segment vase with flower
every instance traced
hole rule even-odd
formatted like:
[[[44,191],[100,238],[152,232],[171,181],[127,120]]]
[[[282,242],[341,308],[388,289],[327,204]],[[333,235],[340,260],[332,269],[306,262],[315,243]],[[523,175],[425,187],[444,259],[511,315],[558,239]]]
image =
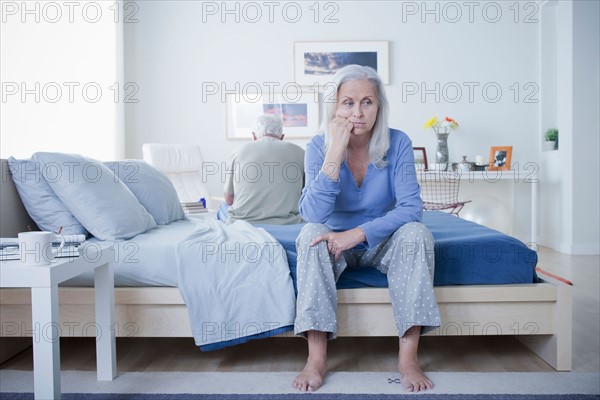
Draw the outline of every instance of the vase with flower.
[[[437,141],[436,156],[436,163],[442,164],[443,168],[446,167],[449,161],[449,153],[447,140],[451,131],[458,129],[459,124],[454,119],[447,117],[441,122],[437,117],[433,117],[424,124],[424,128],[431,128],[436,134],[438,142]]]

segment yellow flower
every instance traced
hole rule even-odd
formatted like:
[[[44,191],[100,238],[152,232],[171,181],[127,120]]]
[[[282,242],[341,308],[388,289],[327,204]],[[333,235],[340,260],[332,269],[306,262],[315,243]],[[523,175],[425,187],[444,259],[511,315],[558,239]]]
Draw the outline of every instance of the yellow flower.
[[[437,117],[433,117],[424,124],[425,129],[432,128],[437,135],[442,133],[449,134],[451,130],[455,130],[458,129],[459,125],[454,119],[447,117],[440,122]]]
[[[438,119],[437,121],[437,117],[433,117],[427,121],[424,125],[424,128],[432,128],[432,127],[437,125]]]

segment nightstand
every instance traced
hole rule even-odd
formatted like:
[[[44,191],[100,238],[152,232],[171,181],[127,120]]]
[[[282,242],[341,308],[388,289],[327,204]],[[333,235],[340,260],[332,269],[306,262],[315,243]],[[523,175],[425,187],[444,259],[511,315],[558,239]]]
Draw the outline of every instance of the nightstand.
[[[61,326],[59,317],[58,284],[90,270],[94,270],[95,294],[95,307],[97,376],[98,380],[113,380],[117,374],[114,323],[114,281],[112,262],[114,255],[112,247],[95,243],[81,245],[79,257],[55,259],[50,265],[40,266],[22,266],[18,260],[0,262],[0,288],[31,288],[34,380],[35,399],[59,399],[61,395],[60,368],[60,340]]]

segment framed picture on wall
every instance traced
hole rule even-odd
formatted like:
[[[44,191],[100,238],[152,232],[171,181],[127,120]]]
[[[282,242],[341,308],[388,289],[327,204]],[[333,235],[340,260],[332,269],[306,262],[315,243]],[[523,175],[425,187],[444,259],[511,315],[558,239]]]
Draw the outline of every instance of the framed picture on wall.
[[[318,99],[312,91],[308,90],[284,93],[260,93],[230,94],[226,95],[227,118],[226,139],[241,139],[252,140],[252,126],[260,115],[267,113],[280,115],[283,122],[283,133],[287,139],[300,138],[309,138],[318,132],[319,124],[319,104]]]
[[[316,84],[323,85],[331,81],[331,77],[339,69],[347,65],[356,64],[372,67],[377,71],[384,84],[389,84],[389,41],[357,41],[355,42],[295,42],[294,49],[295,81],[300,84],[310,86]]]
[[[506,171],[510,170],[511,161],[512,155],[512,146],[498,146],[490,148],[490,154],[488,170],[502,170]]]
[[[428,170],[428,163],[427,158],[426,151],[425,147],[413,147],[414,161],[418,171],[423,170]]]

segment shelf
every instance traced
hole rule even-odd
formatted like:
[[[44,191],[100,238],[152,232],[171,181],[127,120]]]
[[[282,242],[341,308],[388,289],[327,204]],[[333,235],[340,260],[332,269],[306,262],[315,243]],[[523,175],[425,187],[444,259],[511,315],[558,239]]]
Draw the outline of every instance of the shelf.
[[[493,171],[489,170],[485,171],[441,171],[431,170],[418,172],[417,175],[424,174],[431,176],[440,175],[441,179],[442,179],[446,176],[450,178],[458,177],[462,180],[484,180],[490,182],[495,182],[501,180],[514,180],[514,182],[531,180],[536,177],[538,171],[537,169],[537,165],[531,163],[530,168],[526,168],[518,170],[509,170],[507,171],[503,170]]]

